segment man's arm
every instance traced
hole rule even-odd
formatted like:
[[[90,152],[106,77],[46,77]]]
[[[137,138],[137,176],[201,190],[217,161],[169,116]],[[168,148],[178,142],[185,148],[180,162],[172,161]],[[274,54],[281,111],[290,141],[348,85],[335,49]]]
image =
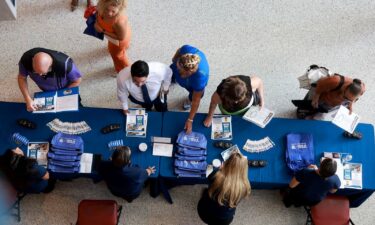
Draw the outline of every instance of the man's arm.
[[[123,113],[126,114],[129,112],[128,109],[128,98],[129,94],[128,89],[125,84],[125,81],[122,80],[120,75],[119,73],[117,80],[117,95],[120,102],[122,103]]]
[[[188,117],[185,123],[185,127],[183,128],[185,129],[187,134],[191,133],[192,129],[192,124],[196,113],[199,107],[202,95],[203,95],[203,91],[198,91],[200,92],[194,91],[193,90],[192,100],[191,109]]]
[[[297,181],[296,177],[293,177],[289,184],[290,189],[291,188],[296,188],[294,187],[299,186],[297,185],[301,182]]]
[[[77,87],[79,86],[82,80],[82,78],[78,78],[78,79],[72,82],[67,86],[68,88]]]
[[[212,95],[210,104],[209,109],[209,111],[203,123],[206,127],[210,127],[212,122],[212,117],[213,119],[214,112],[218,104],[222,103],[221,102],[220,96],[218,95],[216,91],[214,91],[216,92]]]
[[[170,86],[173,73],[172,69],[169,66],[165,65],[165,71],[163,81],[163,87],[162,87],[164,91],[168,91]]]
[[[36,109],[34,105],[33,104],[33,100],[30,95],[28,90],[27,77],[25,77],[20,74],[18,76],[18,82],[19,88],[25,100],[27,108],[27,111],[35,111]]]

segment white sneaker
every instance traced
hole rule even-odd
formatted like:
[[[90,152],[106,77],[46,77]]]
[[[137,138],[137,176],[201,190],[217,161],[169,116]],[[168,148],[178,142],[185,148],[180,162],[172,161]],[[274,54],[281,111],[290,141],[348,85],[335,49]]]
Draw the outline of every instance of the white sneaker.
[[[183,109],[186,110],[190,110],[191,108],[191,102],[188,97],[184,100],[183,105]]]

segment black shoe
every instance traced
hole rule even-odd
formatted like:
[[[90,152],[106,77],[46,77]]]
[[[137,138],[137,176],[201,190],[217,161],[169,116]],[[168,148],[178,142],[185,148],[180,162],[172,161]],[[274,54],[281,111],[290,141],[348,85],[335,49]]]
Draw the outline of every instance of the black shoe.
[[[33,122],[26,119],[18,119],[17,121],[18,125],[19,125],[26,128],[31,129],[36,129],[36,124]]]
[[[359,140],[362,139],[362,133],[355,131],[352,133],[348,133],[350,132],[345,131],[343,134],[344,137],[351,138]]]
[[[230,142],[222,141],[217,141],[213,143],[214,145],[214,147],[223,149],[224,150],[229,148],[233,146],[234,144]]]
[[[116,131],[120,129],[120,124],[110,124],[106,126],[101,129],[101,132],[104,134],[110,133],[111,132]]]

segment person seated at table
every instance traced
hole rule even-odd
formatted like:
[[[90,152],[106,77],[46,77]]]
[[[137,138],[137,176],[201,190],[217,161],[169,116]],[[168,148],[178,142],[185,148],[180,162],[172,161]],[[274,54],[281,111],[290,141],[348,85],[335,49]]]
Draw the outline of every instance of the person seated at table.
[[[365,84],[361,80],[357,79],[353,79],[344,75],[342,79],[340,76],[335,75],[323,78],[318,81],[314,92],[311,93],[312,99],[312,106],[315,108],[321,107],[329,111],[336,109],[338,106],[342,105],[348,108],[351,114],[353,103],[355,102],[362,96],[365,91]],[[340,88],[340,82],[343,82]],[[340,80],[343,79],[343,81]]]
[[[155,173],[155,166],[150,166],[146,169],[141,168],[135,165],[131,165],[131,149],[126,146],[118,146],[114,151],[111,157],[111,161],[102,161],[99,168],[99,172],[104,179],[109,189],[113,195],[123,198],[127,201],[131,202],[140,195],[145,182],[151,174]]]
[[[241,200],[250,194],[251,189],[248,177],[248,162],[246,158],[239,153],[236,152],[231,155],[223,164],[219,170],[216,170],[211,173],[208,178],[209,183],[208,188],[204,189],[201,199],[199,201],[197,209],[200,217],[206,224],[224,225],[232,223],[236,208]]]
[[[6,176],[17,191],[24,193],[39,193],[41,192],[48,193],[52,191],[54,187],[56,180],[50,177],[49,172],[42,166],[38,165],[37,161],[31,158],[25,157],[23,151],[17,147],[18,148],[12,149],[8,149],[5,154],[0,157],[0,168]]]
[[[219,105],[219,108],[222,114],[233,115],[242,115],[252,106],[258,105],[263,108],[264,104],[264,89],[262,80],[256,76],[251,76],[238,75],[234,76],[231,76],[225,79],[223,79],[212,96],[211,99],[208,115],[204,121],[204,125],[207,127],[211,126],[213,116],[217,105]]]
[[[191,110],[185,124],[184,128],[188,134],[192,131],[192,124],[196,113],[199,107],[202,96],[203,97],[205,88],[208,82],[209,76],[209,66],[206,57],[203,52],[196,48],[189,45],[185,45],[177,50],[172,60],[172,64],[170,66],[173,71],[173,79],[181,86],[187,90],[189,94],[183,104],[184,110]]]
[[[163,112],[168,110],[167,106],[166,97],[168,93],[172,75],[172,70],[165,64],[157,62],[146,62],[138,60],[129,67],[124,68],[118,75],[117,80],[117,92],[118,98],[122,104],[124,114],[128,114],[128,99],[135,103],[140,105],[147,110],[151,110],[154,105],[156,111]],[[160,99],[160,92],[164,92],[164,98]]]
[[[284,192],[283,202],[286,207],[290,207],[293,203],[296,207],[303,206],[313,206],[317,204],[326,197],[327,193],[335,193],[339,187],[340,187],[341,183],[337,175],[335,174],[337,169],[337,162],[330,158],[325,158],[321,163],[319,168],[315,165],[310,165],[309,167],[297,172],[290,182],[288,187],[285,193]]]
[[[42,91],[56,91],[61,89],[80,86],[81,80],[81,74],[71,58],[64,53],[44,48],[33,48],[24,53],[19,62],[19,69],[18,82],[19,88],[25,100],[27,109],[29,111],[35,111],[36,107],[29,93],[27,80],[28,76],[33,80]]]

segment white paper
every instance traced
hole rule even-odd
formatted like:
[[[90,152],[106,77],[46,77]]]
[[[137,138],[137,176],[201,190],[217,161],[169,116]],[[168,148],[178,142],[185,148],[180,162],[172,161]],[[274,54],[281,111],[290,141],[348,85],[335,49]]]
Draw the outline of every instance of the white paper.
[[[214,140],[231,140],[232,138],[232,129],[231,116],[225,115],[214,115],[212,121],[211,139]]]
[[[253,123],[262,128],[263,128],[271,121],[274,116],[274,112],[264,107],[263,107],[261,111],[259,106],[252,106],[244,115],[242,118],[248,121]]]
[[[173,144],[159,143],[153,143],[153,155],[155,156],[159,156],[172,157],[173,149]]]
[[[92,169],[93,159],[93,154],[89,153],[83,153],[81,156],[80,166],[80,170],[79,173],[91,173]]]
[[[359,122],[360,118],[357,114],[353,113],[349,114],[349,109],[341,105],[333,120],[332,119],[332,123],[333,123],[346,131],[350,133],[353,133],[355,129]]]
[[[42,166],[47,167],[48,161],[47,155],[49,150],[49,143],[47,142],[30,142],[28,143],[27,156],[29,157],[37,160],[38,165]]]
[[[221,155],[224,161],[225,161],[229,158],[232,153],[236,152],[241,153],[237,145],[233,145],[233,146],[227,149],[222,152],[221,151]]]
[[[64,96],[56,98],[56,110],[57,112],[66,111],[77,111],[78,109],[78,95],[66,95],[68,96]]]

